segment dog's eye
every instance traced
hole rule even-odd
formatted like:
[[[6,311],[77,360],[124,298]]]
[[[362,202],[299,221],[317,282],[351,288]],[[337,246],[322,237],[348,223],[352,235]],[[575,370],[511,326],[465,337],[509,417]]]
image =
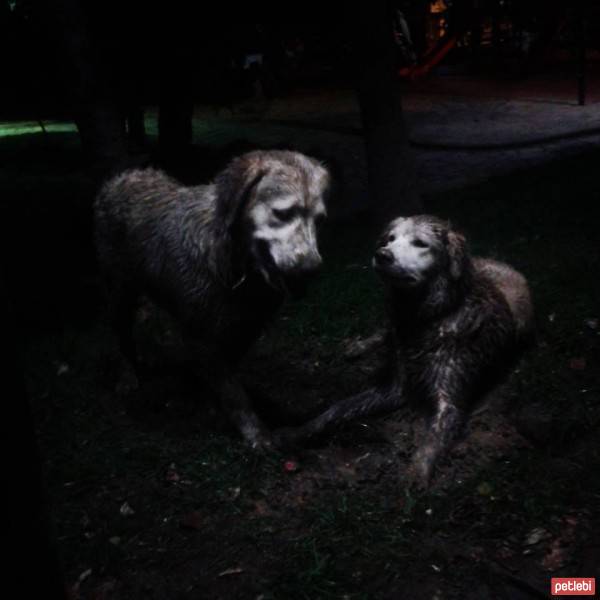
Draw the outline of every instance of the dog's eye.
[[[420,239],[416,239],[412,241],[412,245],[419,248],[428,248],[429,246],[426,242]]]
[[[278,209],[274,208],[272,209],[273,215],[281,221],[285,221],[290,220],[293,216],[295,211],[295,207],[290,207],[285,209]]]
[[[396,240],[396,236],[393,234],[392,234],[388,236],[387,241],[388,243],[392,243],[393,242]]]

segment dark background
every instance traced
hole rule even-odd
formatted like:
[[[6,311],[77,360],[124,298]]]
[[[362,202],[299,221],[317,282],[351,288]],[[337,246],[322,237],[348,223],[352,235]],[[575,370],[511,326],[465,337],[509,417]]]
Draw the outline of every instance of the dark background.
[[[443,590],[446,598],[531,598],[547,594],[550,576],[598,576],[599,439],[598,285],[598,133],[586,121],[572,128],[587,144],[575,149],[542,139],[532,144],[548,150],[548,159],[446,191],[424,192],[415,139],[409,134],[401,97],[429,93],[443,106],[450,81],[457,81],[462,93],[513,99],[508,91],[535,87],[535,101],[581,106],[593,123],[600,44],[600,15],[595,2],[491,1],[336,4],[327,19],[306,3],[275,22],[259,6],[198,11],[183,3],[0,1],[0,201],[2,208],[2,316],[6,351],[4,393],[8,469],[10,576],[26,597],[120,598],[306,597],[421,598]],[[402,486],[402,462],[409,452],[404,421],[375,422],[340,433],[330,444],[294,458],[303,466],[298,474],[284,471],[284,456],[252,457],[215,411],[198,405],[195,383],[179,370],[162,369],[161,359],[148,358],[156,373],[139,394],[123,403],[113,395],[111,364],[116,352],[106,322],[91,240],[91,207],[97,187],[107,176],[129,166],[154,164],[190,184],[208,181],[234,154],[270,143],[268,134],[281,116],[271,109],[288,103],[314,111],[314,102],[325,105],[317,129],[362,138],[361,169],[354,175],[340,141],[316,142],[310,151],[329,165],[337,179],[322,243],[327,262],[321,281],[306,302],[286,309],[271,335],[249,360],[246,377],[258,400],[280,403],[281,414],[300,419],[366,383],[373,358],[358,366],[346,363],[339,350],[354,335],[367,335],[381,319],[378,288],[366,267],[380,224],[392,215],[431,212],[453,219],[466,229],[476,252],[496,256],[522,269],[533,287],[540,339],[502,393],[510,410],[476,419],[471,438],[442,465],[438,486],[427,495],[412,497]],[[168,316],[151,314],[139,327],[138,338],[149,357],[170,339]],[[410,28],[412,45],[394,41],[394,11],[400,8]],[[201,123],[214,121],[242,132],[218,144]],[[449,154],[465,150],[439,136],[428,141]],[[350,117],[334,105],[339,97],[355,103]],[[316,126],[295,116],[289,118],[299,133]],[[298,149],[298,139],[291,133],[275,144]],[[478,155],[495,149],[482,147],[468,154],[477,166]],[[258,53],[263,63],[245,68],[247,58]],[[250,8],[255,13],[245,22],[232,22]],[[504,142],[518,153],[522,138]]]

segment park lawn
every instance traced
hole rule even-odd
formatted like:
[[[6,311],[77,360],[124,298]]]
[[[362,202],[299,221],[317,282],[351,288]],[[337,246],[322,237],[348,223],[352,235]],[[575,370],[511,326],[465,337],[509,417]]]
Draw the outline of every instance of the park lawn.
[[[148,374],[139,391],[122,400],[114,395],[114,341],[108,329],[91,246],[91,203],[96,183],[80,159],[74,133],[58,131],[42,144],[40,133],[6,136],[0,146],[11,157],[0,171],[0,198],[8,227],[3,238],[6,274],[22,336],[23,360],[41,446],[46,483],[62,564],[75,597],[128,599],[245,598],[450,598],[535,597],[536,591],[548,594],[550,576],[599,576],[600,554],[595,533],[600,525],[600,352],[599,152],[593,152],[425,199],[427,211],[450,219],[467,233],[474,252],[510,262],[529,278],[536,307],[537,341],[499,392],[507,409],[501,413],[491,409],[473,418],[465,438],[442,463],[429,493],[411,492],[402,477],[412,448],[413,416],[404,413],[353,425],[297,455],[255,454],[242,444],[198,382],[170,356],[177,343],[172,322],[159,311],[147,308],[136,330]],[[368,335],[383,319],[381,287],[369,268],[376,230],[356,223],[329,223],[323,231],[324,271],[304,300],[288,304],[245,363],[244,380],[270,425],[299,421],[348,393],[365,388],[376,365],[374,356],[352,363],[343,357],[343,346],[356,335]]]

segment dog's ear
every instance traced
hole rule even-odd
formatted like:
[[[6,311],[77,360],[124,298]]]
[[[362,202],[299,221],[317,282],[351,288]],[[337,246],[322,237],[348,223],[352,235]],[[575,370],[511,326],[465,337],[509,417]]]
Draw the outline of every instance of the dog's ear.
[[[316,161],[314,161],[315,167],[314,172],[318,193],[324,200],[330,195],[332,188],[332,177],[330,169],[323,164]]]
[[[234,159],[225,169],[218,174],[215,180],[216,188],[216,218],[219,226],[225,229],[231,229],[251,197],[254,190],[266,173],[266,170],[258,153],[252,153]]]
[[[457,280],[461,277],[464,271],[467,259],[467,252],[466,239],[461,233],[451,230],[447,231],[447,248],[449,260],[449,272],[452,279]]]
[[[215,179],[216,202],[215,211],[215,235],[209,256],[209,265],[212,272],[221,283],[228,287],[234,286],[245,275],[242,269],[234,264],[234,227],[260,181],[267,171],[258,153],[251,153],[234,159]]]

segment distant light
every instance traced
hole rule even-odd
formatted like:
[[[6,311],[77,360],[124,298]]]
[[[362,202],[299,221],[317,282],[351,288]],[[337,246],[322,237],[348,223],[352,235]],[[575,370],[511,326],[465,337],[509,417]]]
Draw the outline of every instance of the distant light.
[[[24,122],[10,122],[0,123],[0,137],[5,137],[23,135],[44,134],[40,123],[29,121]],[[44,123],[44,130],[48,133],[73,133],[77,132],[75,124],[67,122],[58,123],[54,122],[52,123]]]
[[[444,0],[434,0],[430,5],[430,12],[433,14],[438,14],[443,12],[447,10],[447,6]]]

